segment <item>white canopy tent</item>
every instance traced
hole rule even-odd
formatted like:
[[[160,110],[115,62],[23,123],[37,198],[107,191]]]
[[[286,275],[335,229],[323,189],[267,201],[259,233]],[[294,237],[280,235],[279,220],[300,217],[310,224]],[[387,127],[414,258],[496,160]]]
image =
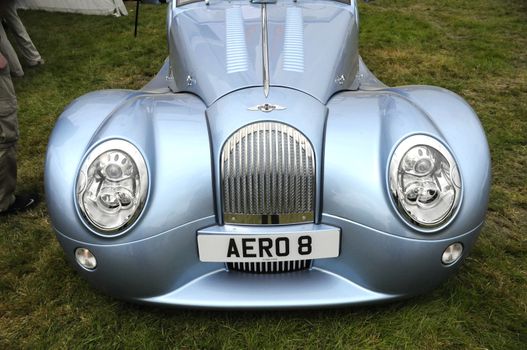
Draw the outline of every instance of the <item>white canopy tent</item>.
[[[123,2],[123,0],[17,0],[17,7],[20,9],[36,9],[57,12],[61,12],[78,13],[96,15],[112,15],[119,16],[128,14]]]

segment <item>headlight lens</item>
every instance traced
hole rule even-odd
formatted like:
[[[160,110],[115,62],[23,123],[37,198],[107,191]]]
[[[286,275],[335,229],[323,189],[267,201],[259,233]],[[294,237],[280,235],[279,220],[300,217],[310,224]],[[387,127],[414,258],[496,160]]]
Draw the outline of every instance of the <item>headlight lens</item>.
[[[456,164],[452,155],[440,142],[431,137],[423,135],[416,135],[407,138],[398,145],[392,157],[389,168],[389,184],[391,194],[400,213],[409,221],[422,227],[434,228],[443,224],[455,213],[461,198],[461,178]]]
[[[77,202],[83,216],[101,233],[111,237],[129,226],[136,220],[145,204],[148,186],[148,175],[145,162],[142,156],[135,146],[125,140],[111,140],[103,143],[92,150],[84,161],[77,179]]]

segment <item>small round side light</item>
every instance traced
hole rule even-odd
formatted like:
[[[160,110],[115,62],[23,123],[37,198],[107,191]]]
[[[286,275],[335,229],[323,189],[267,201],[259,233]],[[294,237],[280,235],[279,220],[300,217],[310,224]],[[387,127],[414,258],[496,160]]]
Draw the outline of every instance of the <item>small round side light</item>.
[[[445,265],[451,265],[458,261],[462,255],[463,251],[463,246],[461,243],[457,242],[448,246],[445,250],[442,255],[442,263]]]
[[[77,248],[75,251],[75,258],[78,264],[82,266],[84,268],[88,270],[94,270],[97,266],[97,262],[95,257],[91,251],[85,248]]]

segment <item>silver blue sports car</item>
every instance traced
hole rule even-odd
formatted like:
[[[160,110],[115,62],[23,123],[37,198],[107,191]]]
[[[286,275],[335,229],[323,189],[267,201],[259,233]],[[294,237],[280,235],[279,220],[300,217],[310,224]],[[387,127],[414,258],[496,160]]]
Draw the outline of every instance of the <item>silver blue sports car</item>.
[[[57,237],[72,265],[94,286],[115,297],[141,303],[212,308],[252,308],[309,307],[371,303],[406,298],[432,289],[454,273],[471,250],[483,225],[488,200],[491,171],[487,141],[477,115],[463,99],[448,90],[429,86],[386,87],[367,69],[358,52],[359,15],[356,0],[302,0],[176,0],[168,5],[167,27],[169,56],[159,74],[140,91],[118,90],[97,91],[78,98],[62,113],[50,138],[46,161],[45,181],[48,208]]]

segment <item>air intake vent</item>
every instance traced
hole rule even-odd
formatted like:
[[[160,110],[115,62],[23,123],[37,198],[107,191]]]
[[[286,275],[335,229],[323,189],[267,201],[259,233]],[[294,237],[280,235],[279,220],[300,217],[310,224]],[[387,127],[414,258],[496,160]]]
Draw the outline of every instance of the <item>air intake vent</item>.
[[[232,8],[228,8],[225,12],[226,34],[226,61],[227,73],[234,73],[248,71],[248,55],[241,7],[234,7]]]
[[[242,128],[231,136],[224,145],[221,161],[224,219],[225,223],[252,224],[275,224],[313,222],[314,218],[315,170],[315,162],[313,149],[306,137],[297,130],[285,124],[274,122],[259,122]]]
[[[306,270],[311,267],[311,260],[296,260],[294,261],[268,262],[244,263],[227,263],[227,266],[230,271],[237,271],[255,273],[280,273],[297,271]]]
[[[283,70],[301,73],[304,73],[304,39],[303,20],[302,9],[295,7],[288,7],[286,13],[286,19],[285,34],[283,56]]]

